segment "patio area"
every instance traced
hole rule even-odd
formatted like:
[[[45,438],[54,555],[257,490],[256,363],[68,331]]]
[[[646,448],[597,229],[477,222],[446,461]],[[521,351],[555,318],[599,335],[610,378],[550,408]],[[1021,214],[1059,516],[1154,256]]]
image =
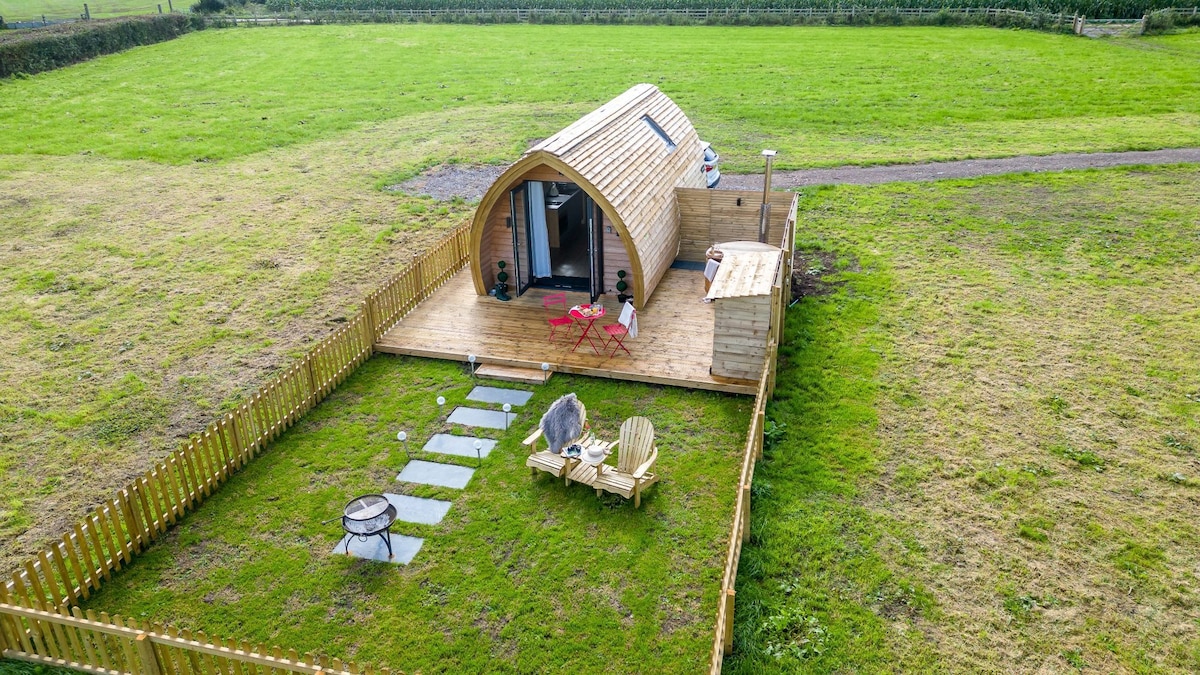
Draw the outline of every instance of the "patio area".
[[[754,395],[757,383],[716,379],[709,372],[713,357],[714,305],[704,303],[704,278],[700,271],[670,269],[662,279],[643,311],[638,312],[639,337],[624,340],[631,356],[619,351],[616,357],[596,353],[586,341],[572,352],[575,340],[558,337],[551,343],[542,298],[554,290],[533,289],[507,303],[476,294],[468,269],[459,272],[383,336],[374,347],[380,352],[466,362],[468,354],[476,355],[478,364],[497,364],[539,370],[542,363],[549,363],[552,371],[740,394]],[[607,315],[596,322],[596,328],[616,322],[620,310],[615,297],[601,296]],[[567,293],[569,305],[588,302],[586,293]]]

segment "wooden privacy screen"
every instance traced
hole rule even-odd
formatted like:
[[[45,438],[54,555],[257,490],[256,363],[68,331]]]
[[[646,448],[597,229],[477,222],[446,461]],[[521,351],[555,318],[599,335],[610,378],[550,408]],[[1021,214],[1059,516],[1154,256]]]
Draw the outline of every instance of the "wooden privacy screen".
[[[758,241],[760,211],[762,203],[762,191],[721,190],[677,188],[675,192],[680,214],[680,246],[677,258],[689,261],[704,261],[706,249],[716,243],[738,241]],[[773,190],[769,195],[771,206],[767,243],[783,241],[789,220],[794,222],[798,201],[798,194]],[[786,251],[792,250],[794,244],[780,247]]]
[[[789,215],[782,227],[781,245],[784,255],[776,276],[771,292],[772,307],[766,360],[760,378],[744,452],[727,554],[718,601],[716,625],[710,663],[710,675],[717,675],[721,672],[724,658],[733,649],[734,600],[736,593],[736,579],[742,547],[750,533],[750,493],[756,461],[762,458],[766,417],[766,404],[772,397],[775,384],[778,349],[784,330],[784,315],[791,300],[791,284],[796,228],[796,200],[793,198]]]
[[[311,349],[305,357],[265,384],[234,411],[222,417],[108,499],[0,585],[0,652],[4,657],[62,665],[100,672],[137,673],[179,672],[184,673],[343,672],[342,667],[285,657],[277,647],[271,657],[262,646],[250,651],[244,642],[236,646],[168,629],[132,626],[106,616],[82,618],[75,607],[185,515],[199,505],[305,413],[319,403],[371,355],[377,338],[466,264],[469,226],[461,225],[365,299],[351,320]],[[154,670],[138,650],[150,649],[162,657],[160,670]],[[217,658],[229,661],[230,669],[200,670],[200,665]],[[364,672],[351,664],[346,672]],[[186,658],[169,650],[188,651]]]

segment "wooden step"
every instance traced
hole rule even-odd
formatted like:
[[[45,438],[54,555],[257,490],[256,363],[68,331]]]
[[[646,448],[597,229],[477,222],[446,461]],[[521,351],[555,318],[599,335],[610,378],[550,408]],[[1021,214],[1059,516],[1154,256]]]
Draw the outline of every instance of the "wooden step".
[[[534,369],[494,364],[483,364],[476,368],[475,373],[479,378],[492,379],[518,383],[535,384],[542,384],[552,376],[553,371],[544,372],[539,369]]]

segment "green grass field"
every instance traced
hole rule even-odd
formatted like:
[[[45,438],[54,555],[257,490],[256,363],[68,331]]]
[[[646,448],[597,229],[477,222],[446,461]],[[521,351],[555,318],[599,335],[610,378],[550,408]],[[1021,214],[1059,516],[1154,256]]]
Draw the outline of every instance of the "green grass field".
[[[443,155],[437,159],[510,160],[532,139],[547,135],[636,82],[654,81],[681,104],[706,137],[724,151],[731,169],[753,169],[762,146],[775,147],[783,167],[959,158],[1102,149],[1113,150],[1200,144],[1200,102],[1190,94],[1200,80],[1194,59],[1171,52],[1132,50],[1120,44],[1029,32],[986,29],[728,28],[682,27],[384,25],[201,32],[24,81],[4,82],[0,104],[0,124],[18,126],[22,133],[0,136],[0,153],[93,154],[120,159],[145,159],[175,164],[236,158],[269,149],[294,146],[423,114],[514,106],[525,120],[525,135],[505,138],[497,154]]]
[[[790,311],[776,397],[767,415],[787,424],[787,437],[770,449],[756,474],[752,545],[743,554],[737,599],[737,657],[727,664],[728,672],[1068,672],[1196,672],[1200,667],[1200,591],[1195,572],[1200,464],[1200,356],[1187,346],[1200,342],[1199,168],[1089,172],[806,192],[802,207],[802,249],[832,253],[838,262],[804,270],[831,283],[829,295],[807,298]]]
[[[0,16],[9,22],[18,21],[40,20],[43,15],[48,19],[59,19],[76,18],[84,14],[84,0],[0,0]],[[98,18],[142,14],[158,13],[158,3],[147,0],[102,0],[98,2],[88,0],[87,4],[92,18]],[[186,0],[179,0],[173,3],[176,10],[185,10],[192,4]],[[163,12],[168,11],[168,3],[164,0],[162,4]]]
[[[23,80],[0,81],[0,225],[7,236],[0,253],[0,335],[14,348],[4,356],[0,408],[5,443],[0,446],[0,535],[19,542],[0,554],[9,566],[230,404],[334,326],[390,270],[472,212],[466,203],[441,204],[378,189],[429,166],[451,162],[503,162],[633,82],[651,79],[679,100],[705,136],[718,144],[727,170],[756,169],[762,146],[778,147],[783,167],[1200,143],[1195,97],[1185,96],[1200,76],[1186,50],[1195,36],[1166,37],[1143,43],[1184,49],[1133,50],[1126,43],[987,29],[745,29],[618,27],[391,25],[207,31]],[[51,500],[60,500],[56,518],[34,524],[31,516]],[[692,55],[698,47],[721,54],[720,66],[709,68]]]
[[[762,147],[780,149],[780,165],[789,167],[1200,145],[1195,33],[1124,42],[984,29],[778,29],[425,25],[312,27],[208,31],[0,86],[0,342],[0,484],[0,569],[9,569],[337,325],[380,280],[472,212],[469,203],[441,203],[379,189],[437,163],[502,163],[634,82],[653,81],[678,101],[731,169],[757,170]],[[838,293],[796,306],[774,415],[791,429],[760,471],[754,545],[744,558],[735,671],[865,669],[945,663],[955,670],[1037,669],[1038,657],[1066,669],[1078,660],[1101,670],[1188,669],[1194,661],[1188,569],[1180,547],[1194,542],[1182,500],[1196,478],[1181,458],[1197,446],[1194,395],[1193,322],[1196,173],[1186,169],[812,192],[805,199],[805,244],[838,252],[848,270]],[[821,633],[822,656],[796,652]],[[1111,249],[1134,251],[1098,273]],[[1114,324],[1132,307],[1140,318]]]

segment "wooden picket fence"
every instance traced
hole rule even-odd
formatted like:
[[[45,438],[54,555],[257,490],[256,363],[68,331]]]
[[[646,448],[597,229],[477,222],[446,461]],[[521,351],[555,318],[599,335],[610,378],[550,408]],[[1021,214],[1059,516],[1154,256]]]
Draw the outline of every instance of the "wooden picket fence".
[[[184,674],[281,675],[287,673],[325,673],[335,675],[391,672],[317,655],[207,635],[89,610],[83,613],[77,605],[193,509],[332,391],[372,354],[373,342],[469,262],[469,225],[465,223],[362,301],[359,313],[281,375],[261,387],[258,392],[106,501],[0,585],[0,653],[1,657],[104,673],[139,675]],[[767,405],[774,391],[778,346],[783,334],[783,316],[789,302],[797,207],[794,199],[783,237],[784,260],[775,277],[768,357],[761,375],[744,450],[733,519],[718,605],[710,672],[719,673],[732,644],[736,576],[742,548],[750,533],[750,492],[756,461],[762,457]]]
[[[378,289],[366,297],[366,310],[372,318],[374,342],[380,338],[418,304],[465,266],[469,259],[470,228],[468,224],[459,227],[420,257],[414,257],[413,264],[391,277]]]
[[[781,247],[784,252],[784,258],[777,272],[772,289],[773,308],[769,331],[770,335],[767,358],[760,378],[744,450],[732,525],[718,602],[716,624],[710,662],[710,675],[720,675],[724,658],[733,648],[734,605],[736,590],[736,580],[742,548],[750,536],[751,488],[756,462],[763,457],[764,435],[766,428],[766,405],[773,395],[777,370],[778,348],[783,337],[785,312],[790,303],[798,202],[798,196],[793,199],[790,212],[785,224]]]
[[[102,615],[79,615],[77,605],[210,495],[333,390],[372,354],[376,339],[468,262],[469,223],[461,225],[361,302],[359,313],[281,374],[262,386],[255,394],[100,505],[0,585],[0,656],[99,672],[150,674],[161,672],[208,673],[372,672],[311,656],[301,661],[295,654],[223,641],[143,624],[135,625]],[[153,652],[159,659],[159,671],[146,657]],[[229,667],[212,670],[210,662],[225,663]]]

